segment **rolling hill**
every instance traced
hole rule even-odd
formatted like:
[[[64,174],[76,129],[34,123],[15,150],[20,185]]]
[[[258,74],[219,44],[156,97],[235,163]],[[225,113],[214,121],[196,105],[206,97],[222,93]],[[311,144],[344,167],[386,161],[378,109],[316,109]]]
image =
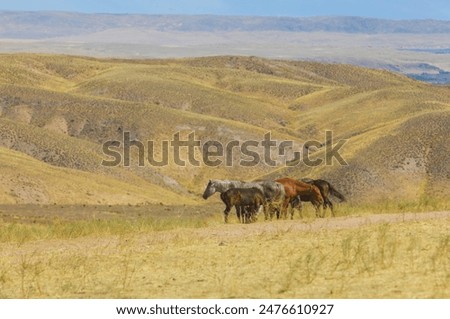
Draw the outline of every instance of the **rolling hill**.
[[[135,204],[139,203],[188,204],[201,204],[200,195],[209,178],[231,178],[249,180],[258,178],[283,176],[327,178],[353,200],[359,202],[370,202],[388,199],[414,200],[420,197],[444,198],[450,190],[450,166],[447,159],[450,149],[448,142],[450,122],[450,87],[422,83],[394,73],[347,65],[265,59],[261,58],[228,56],[196,58],[147,60],[100,59],[60,55],[28,54],[1,54],[0,63],[0,203]],[[349,165],[343,166],[337,164],[308,167],[300,162],[294,166],[281,165],[286,158],[272,154],[272,158],[278,161],[275,167],[261,162],[251,167],[239,165],[239,160],[249,158],[234,149],[224,149],[226,159],[234,159],[233,165],[176,165],[170,156],[168,165],[160,167],[146,161],[147,153],[141,154],[144,166],[139,166],[138,147],[132,147],[130,165],[104,166],[101,161],[112,159],[102,152],[103,143],[114,140],[124,143],[124,132],[129,132],[132,141],[155,141],[155,159],[162,157],[161,143],[172,140],[177,131],[184,140],[193,132],[201,144],[215,140],[225,145],[231,141],[258,141],[252,150],[263,159],[264,149],[260,142],[269,131],[274,142],[293,141],[292,147],[287,149],[289,160],[294,150],[301,150],[305,141],[316,140],[323,144],[311,156],[324,157],[326,147],[343,139],[347,140],[340,153]],[[202,148],[196,148],[194,154],[197,160],[202,160]],[[333,131],[333,141],[326,140],[326,130]],[[187,162],[187,154],[183,149],[181,155]]]

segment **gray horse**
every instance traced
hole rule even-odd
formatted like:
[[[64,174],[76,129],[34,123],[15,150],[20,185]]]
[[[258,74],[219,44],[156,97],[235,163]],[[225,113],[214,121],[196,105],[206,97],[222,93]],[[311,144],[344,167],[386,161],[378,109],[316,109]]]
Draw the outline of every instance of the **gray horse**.
[[[218,192],[222,194],[226,191],[232,188],[256,188],[260,190],[264,195],[268,205],[271,210],[274,202],[282,202],[284,198],[284,186],[281,184],[273,181],[267,180],[261,180],[250,182],[231,180],[218,180],[214,179],[209,181],[207,185],[203,194],[203,198],[206,199],[213,195],[214,193]],[[268,213],[267,208],[265,205],[264,210],[265,219],[268,220]],[[239,219],[241,212],[241,207],[236,207],[236,211]]]

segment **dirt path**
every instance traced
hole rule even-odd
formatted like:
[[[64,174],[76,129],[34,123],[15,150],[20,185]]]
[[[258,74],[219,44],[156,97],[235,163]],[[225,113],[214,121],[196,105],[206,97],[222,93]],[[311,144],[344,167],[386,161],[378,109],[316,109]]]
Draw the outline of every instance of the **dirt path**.
[[[156,244],[169,244],[174,241],[181,240],[211,241],[223,245],[233,241],[260,235],[267,235],[288,232],[298,232],[327,230],[349,229],[386,223],[396,223],[443,219],[450,219],[450,211],[435,211],[437,212],[381,214],[362,216],[351,216],[309,220],[311,221],[293,220],[287,220],[268,222],[259,222],[252,224],[223,224],[215,226],[202,228],[182,228],[166,231],[160,231],[135,235],[130,235],[135,250],[144,250]],[[71,239],[62,239],[42,240],[20,244],[12,243],[0,244],[0,256],[20,256],[24,254],[42,253],[49,251],[63,253],[84,252],[89,255],[100,252],[106,254],[110,251],[116,249],[124,239],[117,236],[106,236],[102,237],[86,237]]]
[[[409,213],[385,214],[381,214],[362,216],[351,216],[331,218],[317,219],[308,221],[296,220],[285,220],[270,222],[260,222],[252,224],[239,224],[221,225],[214,227],[189,230],[199,239],[210,239],[215,238],[221,242],[261,235],[273,234],[287,232],[298,232],[327,230],[349,229],[381,224],[388,223],[397,223],[429,220],[436,219],[450,219],[450,211],[437,211],[433,212]],[[162,237],[166,240],[171,237],[168,233]]]

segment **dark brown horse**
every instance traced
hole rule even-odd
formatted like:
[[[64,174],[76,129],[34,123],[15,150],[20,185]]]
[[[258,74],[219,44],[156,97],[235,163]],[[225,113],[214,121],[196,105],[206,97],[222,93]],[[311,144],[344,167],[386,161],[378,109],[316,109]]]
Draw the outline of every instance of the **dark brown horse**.
[[[335,216],[332,202],[330,198],[332,196],[336,197],[342,202],[346,200],[344,196],[333,187],[328,181],[320,179],[316,179],[316,180],[308,178],[304,178],[299,181],[314,185],[318,187],[324,200],[323,208],[324,210],[329,207],[333,217]],[[292,208],[298,208],[301,215],[302,202],[312,202],[311,196],[301,195],[293,199],[291,203]]]
[[[243,223],[247,223],[251,222],[256,221],[257,212],[260,206],[265,206],[266,202],[264,195],[262,191],[256,188],[232,188],[220,194],[220,198],[226,206],[224,212],[224,220],[226,224],[228,221],[228,216],[231,209],[234,205],[236,207],[236,211],[239,212],[238,216],[239,220]]]
[[[285,198],[281,210],[281,215],[286,218],[288,208],[290,203],[298,196],[310,196],[312,204],[316,207],[316,214],[319,218],[324,216],[320,216],[320,209],[324,202],[324,201],[319,189],[316,186],[306,183],[290,178],[281,178],[274,181],[283,184],[285,191]],[[291,219],[293,219],[294,210],[291,208]]]

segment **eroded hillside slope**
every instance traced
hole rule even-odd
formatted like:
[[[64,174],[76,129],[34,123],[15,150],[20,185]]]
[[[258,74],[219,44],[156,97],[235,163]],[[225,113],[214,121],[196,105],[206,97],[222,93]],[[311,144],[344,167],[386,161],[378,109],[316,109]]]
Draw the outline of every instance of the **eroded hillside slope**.
[[[345,65],[269,60],[253,57],[217,57],[171,60],[109,60],[53,55],[14,54],[0,56],[0,171],[3,181],[0,197],[2,203],[68,202],[75,203],[139,203],[143,202],[184,203],[201,203],[199,196],[209,178],[235,178],[247,180],[269,176],[326,177],[344,191],[348,197],[360,201],[372,201],[384,198],[412,199],[422,195],[442,197],[448,194],[450,170],[446,158],[449,153],[448,141],[450,122],[450,88],[427,85],[393,73]],[[105,167],[100,163],[108,158],[102,151],[103,143],[114,140],[123,142],[124,132],[129,132],[131,140],[156,142],[155,158],[162,156],[161,141],[171,139],[178,131],[184,139],[192,132],[202,143],[213,140],[225,145],[233,139],[242,143],[249,140],[261,142],[268,131],[276,141],[294,141],[294,150],[301,150],[303,142],[314,139],[326,145],[325,130],[332,130],[334,144],[341,139],[347,140],[340,152],[349,165],[341,166],[335,160],[331,166],[308,167],[301,163],[294,167],[272,166],[261,163],[248,167],[239,166],[239,160],[245,158],[237,150],[225,152],[224,156],[234,159],[233,166],[175,165],[172,157],[167,166],[157,167],[145,161],[143,167],[138,166],[137,148],[132,149],[130,166]],[[65,192],[64,174],[75,174],[78,187]],[[251,149],[263,157],[265,148],[260,145]],[[326,146],[314,151],[313,156],[323,156]],[[202,161],[202,149],[196,149],[195,158]],[[276,159],[278,152],[272,152],[272,158]],[[88,189],[100,189],[98,195],[94,192]]]

